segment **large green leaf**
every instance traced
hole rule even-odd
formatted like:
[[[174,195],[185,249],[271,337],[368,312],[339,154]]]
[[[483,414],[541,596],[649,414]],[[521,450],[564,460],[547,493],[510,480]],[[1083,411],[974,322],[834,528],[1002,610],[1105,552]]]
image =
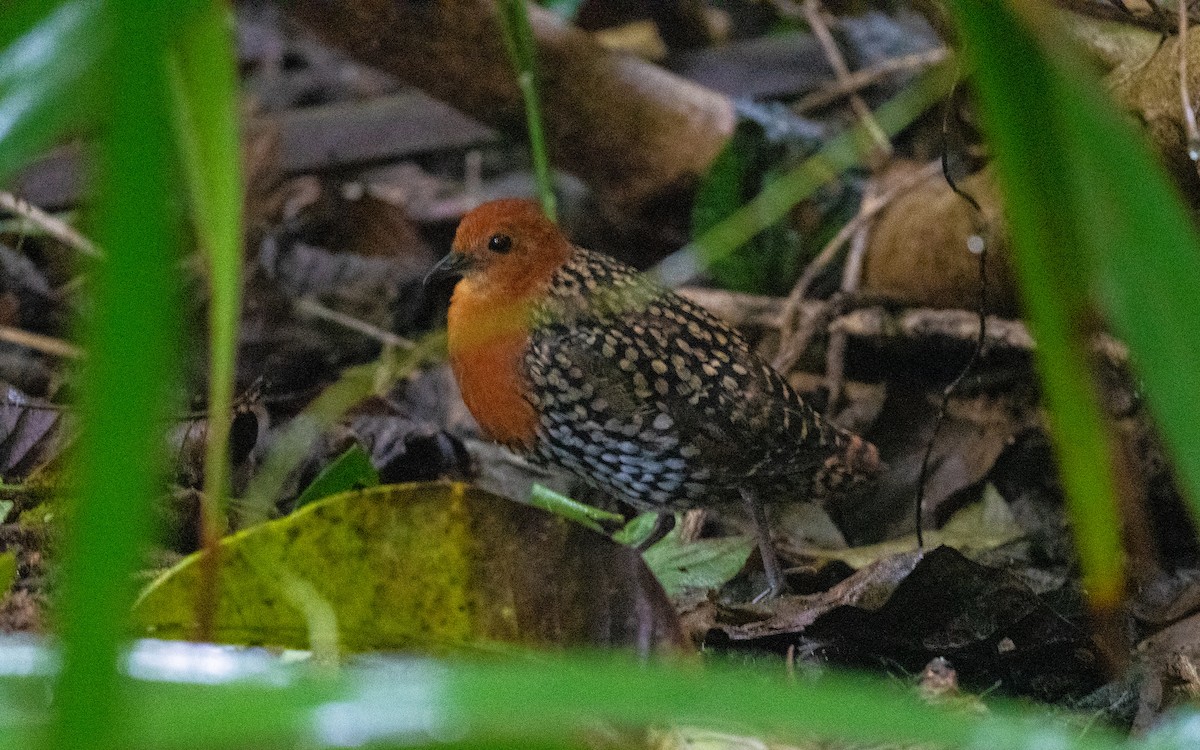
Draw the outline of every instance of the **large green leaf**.
[[[1039,366],[1051,414],[1051,423],[1087,582],[1098,602],[1112,603],[1121,593],[1123,566],[1113,479],[1112,454],[1088,365],[1086,336],[1096,304],[1128,344],[1152,408],[1175,457],[1190,499],[1200,502],[1200,421],[1195,398],[1200,389],[1200,349],[1194,342],[1200,327],[1200,245],[1179,197],[1142,138],[1104,96],[1095,78],[1084,70],[1046,9],[1024,0],[1012,3],[956,0],[952,4],[962,30],[966,56],[973,64],[982,120],[994,150],[997,172],[1005,197],[1025,311],[1038,345]]]
[[[64,651],[52,738],[59,747],[122,748],[126,714],[117,685],[116,660],[133,591],[133,571],[140,562],[150,514],[150,499],[162,484],[162,427],[171,408],[180,325],[177,302],[180,215],[167,67],[167,3],[159,2],[103,3],[98,21],[79,33],[80,49],[57,48],[48,54],[89,56],[97,45],[106,42],[97,73],[99,118],[104,124],[96,143],[94,160],[96,237],[107,256],[90,270],[94,305],[85,327],[88,356],[80,386],[81,439],[76,452],[77,490],[64,557],[64,578],[56,610]]]

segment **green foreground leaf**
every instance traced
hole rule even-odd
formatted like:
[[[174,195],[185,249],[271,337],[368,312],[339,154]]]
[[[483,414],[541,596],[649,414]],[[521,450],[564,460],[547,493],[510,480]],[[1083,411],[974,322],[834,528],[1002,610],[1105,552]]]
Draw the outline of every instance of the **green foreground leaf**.
[[[1045,9],[1026,0],[1010,3],[955,0],[953,7],[963,35],[966,55],[973,65],[982,121],[993,147],[998,177],[1004,193],[1027,320],[1038,345],[1038,364],[1051,416],[1050,422],[1089,593],[1097,604],[1113,605],[1123,591],[1123,561],[1111,450],[1090,367],[1086,338],[1095,304],[1129,345],[1154,415],[1172,451],[1194,510],[1200,510],[1200,423],[1195,396],[1200,390],[1200,350],[1193,339],[1200,328],[1200,244],[1180,198],[1143,139],[1104,96],[1099,85],[1064,43],[1065,35]]]
[[[94,306],[85,326],[88,356],[80,383],[81,438],[75,458],[77,493],[62,560],[63,576],[56,613],[64,649],[52,738],[57,747],[120,748],[125,716],[124,697],[117,689],[117,658],[133,591],[133,577],[148,530],[151,498],[159,491],[162,465],[162,425],[166,423],[178,369],[179,318],[177,293],[181,219],[166,64],[169,32],[163,2],[101,3],[97,22],[80,33],[80,49],[39,50],[52,55],[98,56],[96,101],[104,127],[96,143],[92,172],[96,194],[96,239],[107,257],[90,268]],[[186,9],[173,5],[177,22],[186,20]]]
[[[42,0],[22,0],[6,4],[0,16],[0,181],[54,144],[67,128],[80,123],[87,115],[94,116],[97,65],[103,51],[102,3],[98,0],[80,0],[50,4]]]
[[[900,747],[913,745],[998,750],[1112,750],[1141,747],[1168,750],[1194,748],[1195,711],[1186,713],[1143,741],[1127,743],[1101,728],[1081,729],[1082,723],[995,701],[987,714],[940,709],[920,701],[912,690],[845,675],[790,679],[780,670],[635,662],[623,656],[526,654],[514,659],[443,660],[381,658],[331,674],[296,665],[281,667],[260,654],[217,650],[207,646],[165,649],[166,644],[146,644],[140,651],[163,651],[158,659],[140,658],[139,678],[122,686],[131,699],[129,746],[150,748],[319,747],[502,747],[587,748],[586,736],[606,727],[689,726],[795,742],[819,737]],[[26,677],[0,676],[0,748],[26,748],[45,722],[45,671]],[[0,641],[0,661],[45,665],[48,654]]]

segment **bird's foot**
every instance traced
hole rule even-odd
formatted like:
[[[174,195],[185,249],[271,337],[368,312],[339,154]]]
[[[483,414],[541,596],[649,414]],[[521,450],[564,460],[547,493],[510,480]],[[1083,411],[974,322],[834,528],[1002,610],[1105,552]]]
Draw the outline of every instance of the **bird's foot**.
[[[768,583],[768,588],[753,599],[753,603],[757,603],[778,597],[786,591],[786,579],[782,568],[770,539],[770,533],[765,511],[752,492],[744,489],[741,492],[747,511],[750,515]]]
[[[757,604],[777,598],[786,592],[786,582],[776,582],[760,593],[752,599],[752,603]]]

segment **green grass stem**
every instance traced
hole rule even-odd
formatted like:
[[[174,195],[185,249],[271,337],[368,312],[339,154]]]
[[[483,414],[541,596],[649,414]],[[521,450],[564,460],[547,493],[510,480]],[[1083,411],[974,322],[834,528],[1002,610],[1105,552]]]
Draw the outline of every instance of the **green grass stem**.
[[[524,99],[528,134],[534,170],[540,200],[544,213],[552,220],[557,221],[556,200],[541,112],[537,80],[536,45],[524,0],[498,0],[497,7],[505,43],[517,77],[517,82]]]
[[[97,190],[96,235],[108,258],[92,266],[95,306],[85,334],[89,353],[80,398],[81,433],[75,475],[77,500],[72,511],[63,562],[64,578],[56,617],[63,644],[63,665],[56,691],[52,746],[98,749],[121,747],[127,716],[117,684],[116,661],[133,592],[133,574],[142,557],[152,499],[161,489],[162,430],[168,417],[177,366],[178,308],[175,267],[179,236],[174,146],[166,62],[168,33],[161,2],[105,4],[104,25],[89,32],[107,35],[109,53],[103,60],[105,127],[99,139],[92,177]]]

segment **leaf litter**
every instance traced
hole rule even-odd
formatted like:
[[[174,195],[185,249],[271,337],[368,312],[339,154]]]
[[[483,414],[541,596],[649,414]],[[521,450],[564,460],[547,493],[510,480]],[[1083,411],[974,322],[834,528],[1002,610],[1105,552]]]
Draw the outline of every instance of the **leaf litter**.
[[[336,420],[272,500],[272,520],[232,536],[221,580],[224,634],[230,641],[305,645],[324,638],[307,616],[317,599],[333,607],[337,649],[478,645],[479,640],[542,645],[679,645],[671,619],[678,609],[689,637],[708,651],[752,651],[915,675],[934,658],[946,658],[968,690],[993,690],[1051,700],[1081,697],[1104,681],[1072,574],[1071,553],[1027,352],[989,353],[979,382],[955,400],[933,457],[926,554],[916,553],[910,511],[916,464],[932,424],[929,396],[962,351],[864,337],[852,341],[846,375],[883,393],[880,405],[855,398],[842,410],[880,446],[893,472],[871,505],[823,509],[805,505],[777,514],[774,533],[795,593],[764,606],[745,606],[758,563],[737,519],[711,514],[695,535],[678,528],[639,558],[602,538],[478,490],[439,484],[372,488],[371,472],[383,483],[451,477],[476,481],[520,502],[536,481],[575,497],[579,486],[503,457],[482,442],[441,366],[426,367]],[[248,152],[251,268],[239,361],[240,388],[263,381],[263,396],[236,445],[236,499],[288,423],[345,368],[371,360],[386,346],[368,335],[299,313],[297,301],[305,297],[399,336],[414,336],[434,325],[444,303],[418,283],[463,208],[520,173],[519,147],[490,144],[470,154],[451,150],[383,167],[337,164],[316,174],[287,175],[269,127]],[[1140,726],[1194,690],[1191,643],[1200,596],[1189,573],[1200,561],[1182,544],[1160,553],[1157,582],[1174,581],[1165,605],[1149,607],[1150,593],[1132,603],[1141,666],[1149,676],[1133,690]],[[0,412],[0,471],[6,483],[52,474],[73,436],[70,413],[53,405],[68,376],[38,358],[2,352],[0,374],[14,386]],[[58,336],[85,295],[57,293],[75,271],[63,272],[50,241],[30,238],[21,255],[4,246],[0,317]],[[397,84],[346,60],[308,56],[297,79],[275,89],[255,81],[268,94],[265,118],[316,95],[321,102],[393,91]],[[1158,524],[1194,539],[1190,523],[1169,514],[1179,495],[1125,372],[1105,387],[1140,450]],[[29,601],[44,594],[43,525],[12,522],[0,526],[6,549],[16,551],[16,578],[0,626],[40,629],[40,606]],[[138,614],[161,635],[187,635],[195,558],[188,558],[144,595]],[[176,425],[176,531],[194,523],[203,419]],[[796,377],[820,403],[820,336]],[[834,229],[819,205],[798,208],[797,224],[818,234]],[[469,574],[463,581],[431,567],[434,552]],[[335,461],[356,445],[354,470],[334,481]],[[290,54],[303,58],[292,32],[261,26],[254,34],[283,35]],[[172,550],[189,552],[195,535],[176,534]],[[856,172],[845,177],[852,194],[870,177]],[[759,330],[750,334],[768,350],[779,342]],[[519,628],[505,607],[520,601]],[[579,231],[604,237],[603,222]],[[55,517],[54,508],[25,517]],[[264,64],[249,54],[247,69]]]

